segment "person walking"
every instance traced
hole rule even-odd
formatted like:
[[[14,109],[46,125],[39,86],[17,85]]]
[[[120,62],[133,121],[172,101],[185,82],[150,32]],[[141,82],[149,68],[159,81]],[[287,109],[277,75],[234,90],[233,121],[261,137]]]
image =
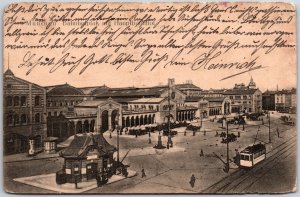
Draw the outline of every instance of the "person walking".
[[[193,173],[190,179],[190,182],[189,182],[192,188],[194,187],[196,179]]]
[[[143,167],[141,171],[142,175],[142,178],[146,177],[145,171]]]
[[[100,173],[97,173],[96,178],[97,183],[97,187],[101,187],[102,185]]]
[[[201,149],[200,153],[200,157],[204,157],[203,149]]]

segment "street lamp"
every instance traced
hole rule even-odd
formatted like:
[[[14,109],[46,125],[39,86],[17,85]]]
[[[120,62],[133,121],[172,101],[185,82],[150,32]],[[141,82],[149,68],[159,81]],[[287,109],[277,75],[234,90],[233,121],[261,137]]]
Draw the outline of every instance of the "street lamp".
[[[271,143],[271,130],[270,126],[271,128],[270,123],[270,111],[268,111],[269,115],[269,120],[268,118],[269,126],[269,143]]]
[[[227,160],[225,168],[226,169],[224,170],[227,174],[229,171],[229,142],[228,135],[229,137],[228,132],[228,124],[229,124],[227,120],[226,121],[226,137],[227,151]]]
[[[115,119],[115,125],[117,132],[117,163],[119,163],[119,134],[120,130],[119,121],[119,115],[120,117],[119,113],[117,113]]]
[[[148,128],[149,132],[149,136],[148,143],[151,144],[151,133],[150,135],[151,130],[149,126]]]

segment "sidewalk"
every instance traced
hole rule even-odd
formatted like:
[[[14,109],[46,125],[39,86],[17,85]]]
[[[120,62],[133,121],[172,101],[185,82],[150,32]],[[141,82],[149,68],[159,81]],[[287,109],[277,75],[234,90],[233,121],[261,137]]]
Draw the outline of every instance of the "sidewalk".
[[[21,182],[21,183],[33,186],[40,188],[49,190],[61,193],[73,194],[80,193],[93,189],[97,188],[97,183],[95,179],[88,181],[78,183],[78,189],[75,189],[75,184],[69,183],[67,183],[59,185],[56,183],[56,176],[53,172],[53,174],[47,174],[34,176],[18,178],[14,179],[14,181]],[[122,180],[126,179],[126,177],[125,177],[118,175],[113,175],[109,180],[107,184],[105,185],[109,184]],[[136,172],[132,170],[128,170],[128,175],[127,179],[135,176],[138,174]]]
[[[59,157],[59,153],[48,153],[42,152],[34,156],[28,156],[28,153],[22,153],[10,155],[4,155],[3,158],[4,163],[15,162],[27,161],[43,159],[50,158],[55,158]]]

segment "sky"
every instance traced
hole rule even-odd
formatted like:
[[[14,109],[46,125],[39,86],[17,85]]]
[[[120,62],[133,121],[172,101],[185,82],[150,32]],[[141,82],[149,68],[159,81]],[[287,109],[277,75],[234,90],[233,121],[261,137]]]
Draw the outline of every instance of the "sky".
[[[201,73],[189,72],[182,74],[182,72],[167,73],[160,74],[159,72],[147,74],[147,76],[139,72],[127,72],[121,73],[121,71],[115,71],[111,73],[95,73],[91,70],[81,75],[75,74],[60,74],[65,77],[59,77],[55,74],[44,73],[42,76],[40,72],[33,72],[28,75],[21,69],[11,66],[9,67],[16,76],[23,79],[37,84],[43,86],[47,86],[63,84],[67,83],[76,87],[84,87],[105,85],[109,87],[146,87],[160,85],[166,85],[168,81],[168,78],[175,78],[175,84],[183,83],[187,83],[187,81],[192,81],[192,83],[203,89],[207,89],[214,88],[212,89],[232,88],[237,83],[243,83],[248,85],[252,77],[257,86],[261,91],[270,90],[276,90],[278,85],[278,89],[289,89],[293,87],[292,82],[288,83],[285,81],[279,81],[272,83],[266,82],[269,78],[268,76],[261,76],[261,72],[257,74],[255,70],[220,82],[221,77],[216,77],[213,75],[209,75]],[[5,72],[8,67],[4,68]],[[267,71],[264,72],[267,75]]]

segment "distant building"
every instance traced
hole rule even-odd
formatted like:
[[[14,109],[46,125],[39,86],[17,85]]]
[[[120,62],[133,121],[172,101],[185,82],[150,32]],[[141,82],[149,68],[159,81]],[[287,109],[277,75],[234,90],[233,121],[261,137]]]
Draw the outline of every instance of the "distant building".
[[[187,96],[191,97],[194,96],[201,96],[203,90],[197,86],[192,83],[192,81],[187,81],[186,83],[182,84],[176,84],[175,87]]]
[[[224,91],[225,93],[226,89],[212,89],[212,88],[208,90],[204,90],[201,92],[201,96],[206,97],[223,97],[224,95]]]
[[[66,84],[52,86],[48,86],[46,87],[47,91],[47,116],[49,117],[53,116],[57,116],[61,114],[66,115],[71,115],[73,114],[74,106],[83,101],[87,99],[85,93],[84,95],[83,91],[66,83]]]
[[[46,129],[46,89],[36,84],[26,81],[15,76],[9,68],[4,74],[4,135],[4,154],[10,154],[23,152],[27,152],[29,149],[28,139],[32,137],[36,139],[35,142],[35,147],[40,148],[42,145],[42,140],[47,136]]]
[[[262,109],[265,110],[275,110],[275,96],[276,92],[274,91],[270,91],[269,90],[265,91],[262,95]]]
[[[252,78],[251,78],[249,83],[247,87],[244,83],[237,84],[231,89],[216,89],[202,90],[201,95],[205,98],[209,98],[210,100],[213,98],[217,98],[221,99],[225,97],[229,97],[230,103],[230,112],[234,113],[245,112],[253,113],[254,112],[260,112],[262,109],[262,92],[257,88],[255,83]],[[209,114],[220,114],[224,113],[219,110],[215,111],[215,109],[212,109]]]
[[[204,118],[209,116],[224,115],[230,114],[232,109],[231,102],[230,98],[224,96],[218,97],[214,96],[216,97],[187,97],[185,102],[187,106],[193,106],[197,109],[196,116],[196,117],[200,117]]]
[[[291,112],[295,113],[296,111],[296,89],[292,88],[294,89],[288,90],[283,89],[280,91],[276,91],[275,94],[275,110],[278,111],[287,112]]]

